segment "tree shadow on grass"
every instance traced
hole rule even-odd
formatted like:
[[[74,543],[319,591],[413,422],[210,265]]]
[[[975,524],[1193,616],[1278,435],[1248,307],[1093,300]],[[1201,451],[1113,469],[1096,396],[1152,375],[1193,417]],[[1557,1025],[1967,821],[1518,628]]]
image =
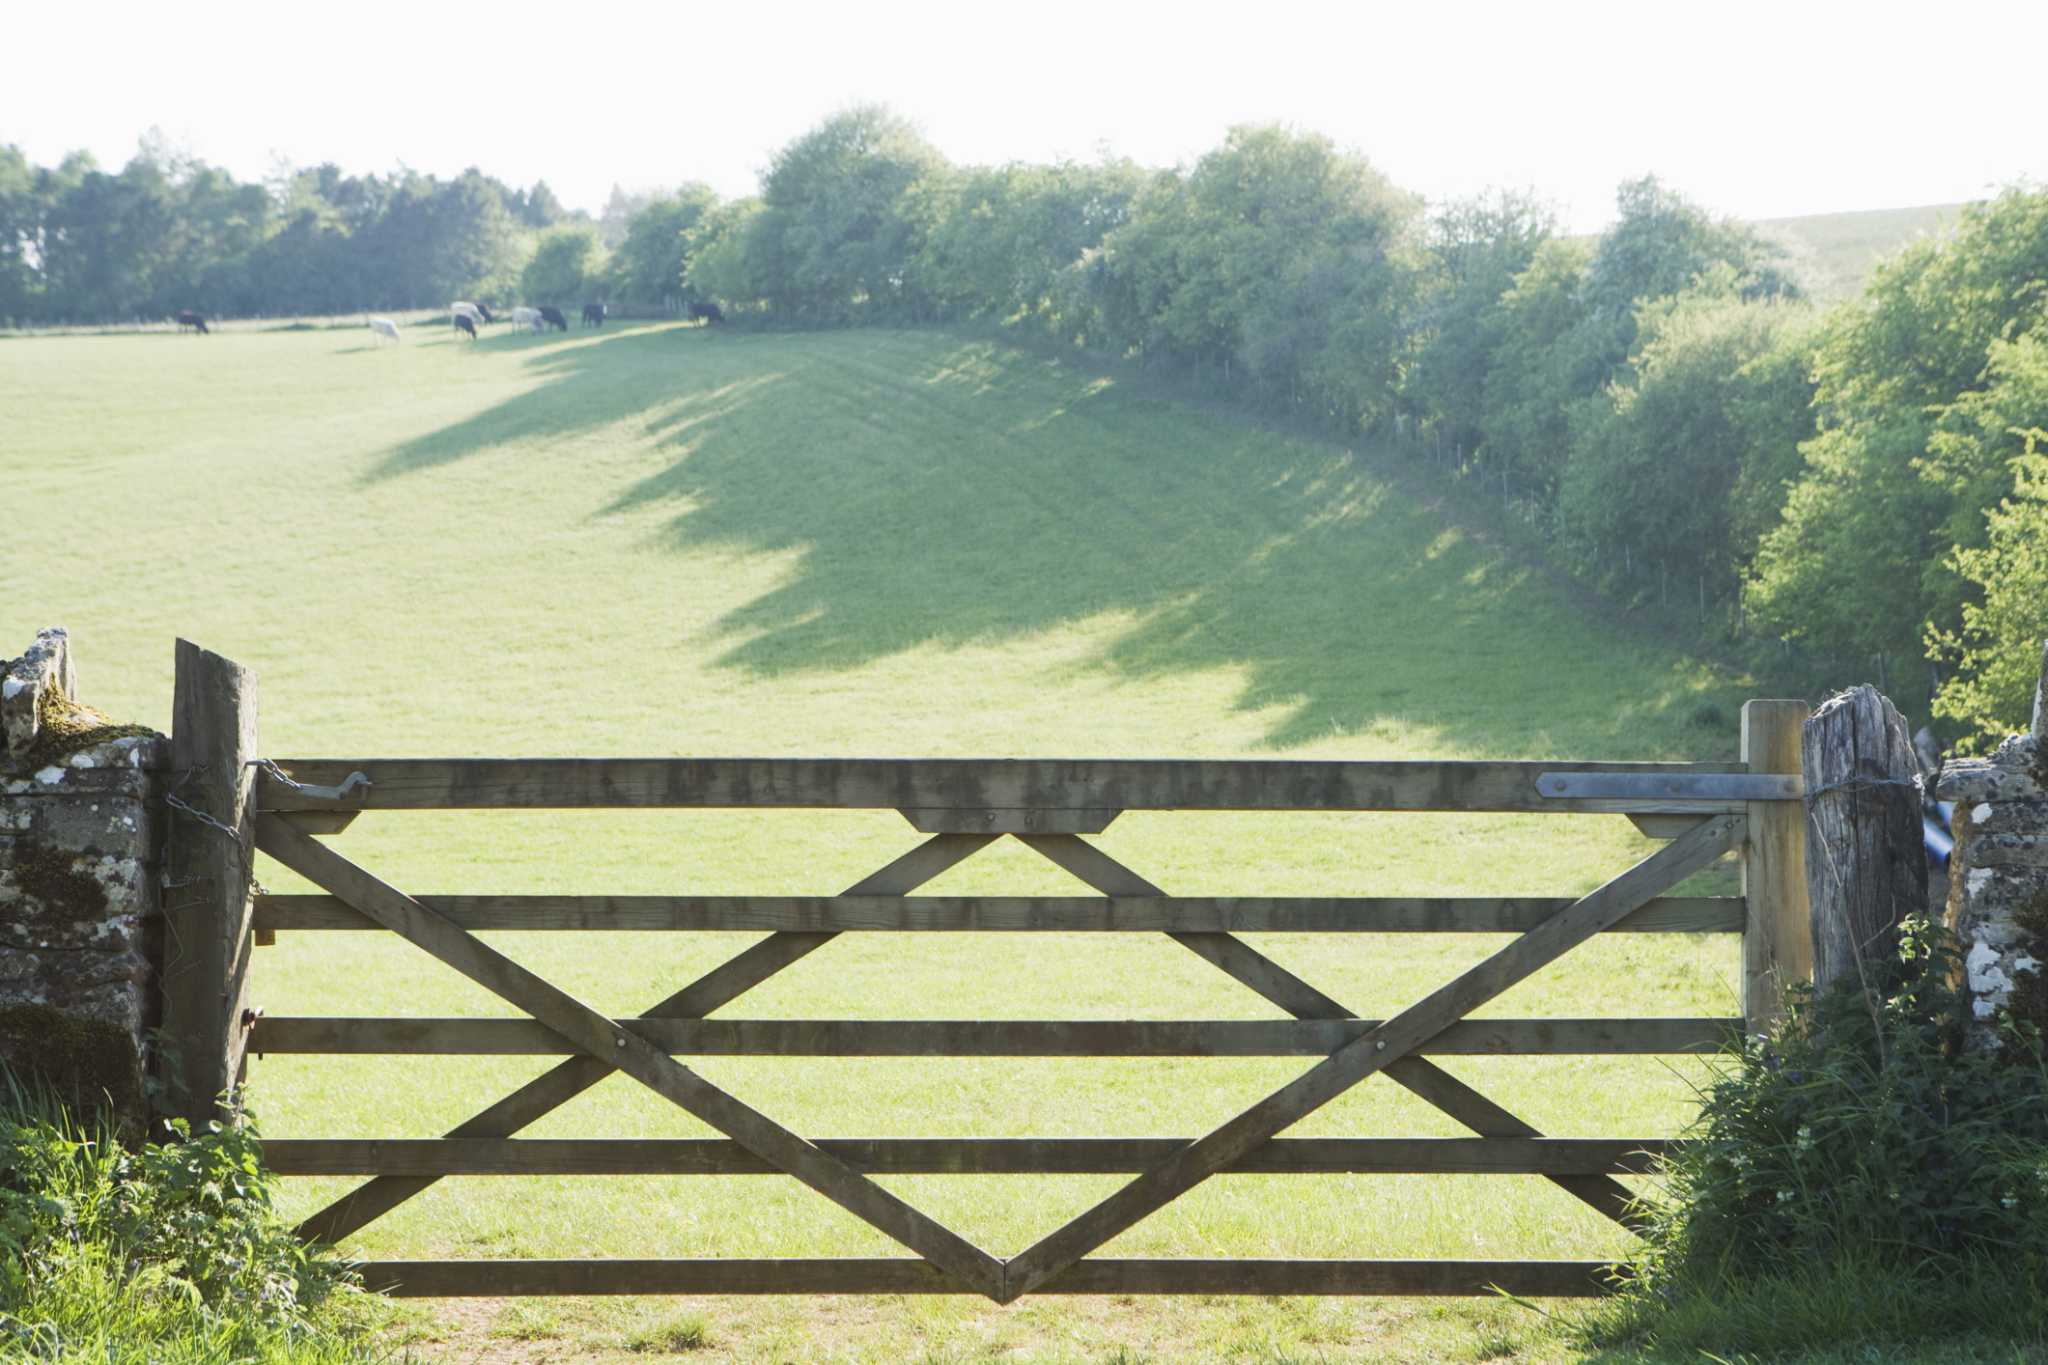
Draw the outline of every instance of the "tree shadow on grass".
[[[1109,615],[1113,641],[1074,666],[1134,680],[1228,667],[1244,677],[1237,707],[1268,716],[1266,742],[1278,748],[1382,727],[1392,739],[1426,726],[1478,751],[1650,757],[1643,745],[1725,751],[1729,736],[1681,733],[1672,714],[1700,701],[1701,674],[1586,617],[1559,591],[1446,525],[1437,511],[1402,500],[1362,456],[1133,392],[1107,375],[937,333],[860,333],[775,338],[775,399],[686,403],[665,437],[673,462],[621,493],[609,512],[675,505],[658,538],[670,548],[784,552],[798,557],[782,583],[721,618],[722,664],[760,677],[849,669],[915,648],[1000,642]],[[697,381],[712,395],[761,378],[741,365]]]
[[[366,485],[444,465],[508,444],[548,444],[642,413],[689,401],[702,393],[703,347],[694,346],[698,329],[660,325],[566,334],[496,333],[473,344],[485,353],[532,352],[523,367],[531,385],[526,391],[472,417],[396,446],[360,478]]]

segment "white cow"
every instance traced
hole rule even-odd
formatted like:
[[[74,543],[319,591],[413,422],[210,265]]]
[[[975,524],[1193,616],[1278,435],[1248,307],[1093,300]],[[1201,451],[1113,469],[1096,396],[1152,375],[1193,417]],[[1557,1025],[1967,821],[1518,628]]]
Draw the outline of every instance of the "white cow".
[[[523,327],[537,332],[543,329],[543,321],[538,310],[530,307],[520,306],[513,309],[510,316],[512,324],[516,327]]]
[[[453,317],[468,317],[472,323],[481,326],[486,321],[476,304],[464,301],[457,301],[450,304],[451,322]]]
[[[395,345],[401,341],[400,335],[396,324],[388,318],[374,317],[368,320],[368,325],[378,339],[389,338]]]

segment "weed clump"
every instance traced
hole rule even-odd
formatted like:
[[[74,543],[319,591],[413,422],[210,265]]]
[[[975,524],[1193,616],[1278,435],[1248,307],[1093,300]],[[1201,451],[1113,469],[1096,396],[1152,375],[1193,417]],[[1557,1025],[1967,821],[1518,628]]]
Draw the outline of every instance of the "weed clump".
[[[2032,1337],[2048,1330],[2048,1070],[2040,1030],[2014,1019],[2003,1052],[1963,1050],[1970,1011],[1953,938],[1938,923],[1915,919],[1904,927],[1896,960],[1878,965],[1867,992],[1852,982],[1795,1000],[1789,1022],[1777,1038],[1751,1041],[1703,1097],[1702,1115],[1668,1164],[1665,1193],[1650,1203],[1642,1255],[1627,1271],[1620,1300],[1593,1319],[1595,1336],[1719,1350],[1785,1350],[1843,1343],[1842,1330],[1866,1340],[1992,1331]],[[1843,1311],[1817,1312],[1814,1300],[1827,1298]]]
[[[17,762],[22,770],[33,770],[59,763],[70,755],[100,744],[123,738],[152,736],[157,733],[146,726],[119,723],[96,709],[64,696],[54,687],[44,692],[37,702],[37,733],[35,741]]]
[[[179,1123],[174,1142],[125,1147],[106,1126],[82,1124],[55,1100],[10,1081],[0,1096],[0,1357],[58,1360],[91,1359],[114,1363],[219,1360],[341,1362],[363,1359],[350,1341],[365,1324],[368,1310],[341,1261],[302,1245],[271,1209],[271,1184],[253,1128],[216,1125],[195,1136]]]

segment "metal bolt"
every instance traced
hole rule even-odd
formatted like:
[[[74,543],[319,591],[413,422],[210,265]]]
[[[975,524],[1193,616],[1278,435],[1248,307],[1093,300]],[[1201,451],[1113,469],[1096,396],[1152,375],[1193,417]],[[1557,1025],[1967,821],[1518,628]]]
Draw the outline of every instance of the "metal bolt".
[[[620,1035],[615,1038],[615,1047],[623,1049],[626,1045],[626,1040],[624,1036]]]
[[[1376,1041],[1376,1051],[1384,1051],[1387,1046],[1387,1042],[1383,1039]]]

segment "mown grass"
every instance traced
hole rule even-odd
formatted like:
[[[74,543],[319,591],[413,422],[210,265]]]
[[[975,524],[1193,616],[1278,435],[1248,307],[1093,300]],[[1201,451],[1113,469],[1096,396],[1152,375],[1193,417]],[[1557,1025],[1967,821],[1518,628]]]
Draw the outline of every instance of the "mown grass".
[[[1148,391],[1135,380],[938,333],[761,334],[659,325],[457,344],[421,328],[381,350],[349,332],[50,338],[0,343],[10,505],[35,536],[11,541],[0,638],[59,622],[74,630],[87,699],[122,717],[168,723],[171,635],[187,635],[260,673],[264,751],[274,756],[414,754],[1125,755],[1383,757],[1732,757],[1741,684],[1586,617],[1557,589],[1396,492],[1371,454],[1278,436]],[[487,1338],[493,1322],[605,1359],[700,1313],[707,1343],[688,1358],[1011,1359],[1547,1359],[1570,1353],[1532,1314],[1498,1304],[1050,1299],[1001,1310],[960,1298],[444,1305],[409,1315],[419,1347]],[[337,846],[409,891],[832,892],[916,841],[890,813],[366,815]],[[1560,894],[1587,889],[1649,848],[1619,817],[1126,816],[1103,845],[1172,892],[1224,894]],[[1296,1061],[704,1060],[703,1073],[809,1135],[1196,1133],[1303,1069]],[[722,1012],[739,1017],[1267,1017],[1266,1005],[1165,940],[867,935],[843,938]],[[888,1255],[886,1241],[785,1178],[447,1180],[348,1244],[364,1256]],[[1534,1177],[1220,1177],[1111,1246],[1124,1255],[1612,1256],[1627,1240]],[[268,1059],[255,1061],[251,1089],[271,1135],[431,1135],[545,1067],[542,1059]],[[1492,1015],[1734,1013],[1736,948],[1728,939],[1617,934],[1583,949],[1488,1008]],[[411,950],[366,934],[305,934],[261,952],[255,998],[270,1014],[505,1014],[509,1010]],[[1452,1060],[1450,1068],[1557,1135],[1668,1135],[1687,1119],[1702,1062],[1593,1058]],[[752,936],[494,935],[502,948],[604,1009],[634,1013],[741,948]],[[1392,1011],[1500,943],[1496,938],[1263,936],[1258,945],[1364,1014]],[[1002,1254],[1112,1189],[1115,1178],[916,1177],[890,1186]],[[612,1080],[530,1130],[534,1136],[692,1135],[701,1127],[640,1089]],[[1450,1134],[1460,1130],[1381,1081],[1314,1114],[1299,1133]],[[1074,884],[1009,842],[932,883],[932,892],[1062,893]],[[290,1181],[286,1211],[309,1212],[351,1182]]]

